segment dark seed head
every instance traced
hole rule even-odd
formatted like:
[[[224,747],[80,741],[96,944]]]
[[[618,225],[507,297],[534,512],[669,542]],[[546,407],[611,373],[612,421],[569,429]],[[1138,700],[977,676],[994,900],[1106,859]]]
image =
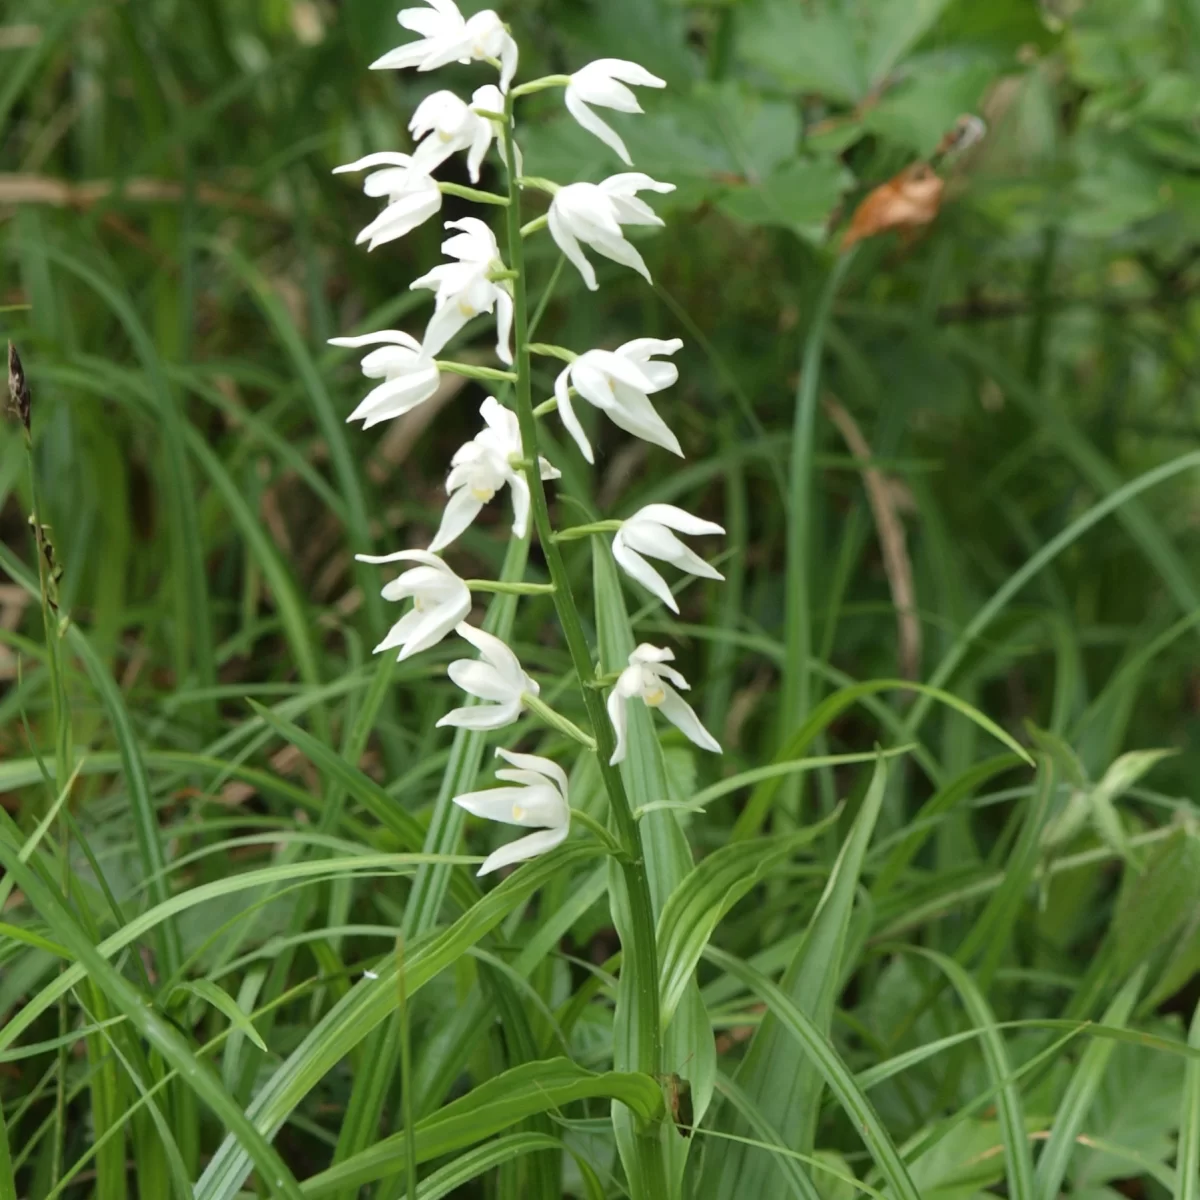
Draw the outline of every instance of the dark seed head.
[[[8,381],[10,400],[13,411],[28,433],[31,428],[31,394],[19,355],[14,345],[9,341],[8,348]]]

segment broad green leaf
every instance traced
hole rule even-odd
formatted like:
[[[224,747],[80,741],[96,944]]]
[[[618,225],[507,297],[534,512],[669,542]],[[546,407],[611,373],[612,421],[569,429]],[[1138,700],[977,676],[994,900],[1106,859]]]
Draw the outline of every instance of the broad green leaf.
[[[981,1042],[992,1086],[997,1092],[998,1123],[1004,1150],[1008,1194],[1015,1200],[1034,1200],[1033,1166],[1020,1092],[1013,1079],[1009,1056],[991,1008],[975,980],[954,960],[933,951],[917,948],[916,952],[934,963],[947,977],[957,992],[971,1021],[981,1030]]]
[[[416,1193],[417,1200],[441,1200],[489,1170],[526,1154],[549,1150],[561,1154],[565,1146],[558,1139],[539,1133],[518,1133],[499,1138],[484,1145],[460,1154],[450,1163],[434,1172],[421,1182]],[[580,1155],[574,1155],[587,1189],[587,1200],[604,1200],[604,1190],[591,1166]]]
[[[727,191],[717,204],[723,212],[751,225],[776,226],[790,229],[811,242],[821,242],[825,238],[829,217],[843,193],[852,184],[852,178],[836,159],[800,159],[779,168],[760,180]]]
[[[1084,1128],[1093,1100],[1101,1085],[1116,1043],[1099,1037],[1092,1041],[1082,1056],[1065,1093],[1058,1105],[1050,1135],[1039,1155],[1035,1183],[1037,1200],[1056,1200],[1064,1181],[1077,1136]],[[1102,1019],[1106,1026],[1123,1026],[1133,1010],[1145,976],[1144,968],[1130,978],[1110,1004]]]
[[[745,19],[739,20],[737,48],[739,56],[752,66],[768,71],[787,87],[797,91],[814,92],[835,100],[853,103],[865,96],[869,84],[857,48],[853,21],[848,15],[829,3],[798,4],[790,0],[763,0],[745,12]]]
[[[1147,854],[1140,872],[1127,869],[1113,919],[1113,931],[1116,943],[1116,969],[1123,974],[1147,959],[1174,937],[1193,915],[1200,904],[1200,835],[1186,828],[1179,828]]]
[[[785,993],[760,972],[739,959],[709,946],[704,956],[715,965],[735,976],[764,1002],[772,1014],[804,1050],[805,1056],[813,1062],[862,1139],[882,1176],[898,1200],[922,1200],[895,1146],[870,1103],[855,1081],[853,1076],[828,1039]],[[765,1192],[735,1193],[761,1195]]]
[[[866,79],[872,87],[881,84],[900,62],[929,31],[949,4],[951,0],[875,0],[867,9],[869,22],[863,59]]]
[[[396,960],[391,956],[380,963],[374,979],[363,979],[319,1021],[258,1092],[246,1113],[257,1129],[273,1137],[293,1110],[330,1070],[397,1009]],[[406,988],[410,997],[494,929],[559,871],[567,871],[593,860],[601,853],[595,846],[582,844],[565,846],[549,856],[523,865],[442,933],[409,945],[405,965]],[[196,1200],[234,1200],[252,1164],[234,1138],[225,1138],[196,1185]]]
[[[836,811],[824,821],[782,838],[768,838],[727,844],[704,859],[683,878],[665,904],[658,921],[657,938],[659,954],[661,1010],[664,1027],[668,1025],[709,939],[723,917],[741,898],[777,867],[835,822],[841,811]]]
[[[823,894],[799,948],[787,967],[778,989],[824,1037],[829,1035],[836,997],[842,985],[845,949],[854,905],[864,862],[887,786],[887,765],[879,760],[859,812],[834,865]],[[774,1009],[756,1032],[736,1080],[773,1128],[777,1129],[787,1145],[806,1153],[812,1151],[824,1073]],[[705,1194],[723,1198],[741,1196],[743,1187],[753,1194],[764,1194],[773,1165],[765,1155],[748,1153],[745,1148],[731,1143],[724,1149]]]
[[[462,1149],[504,1130],[534,1114],[559,1111],[565,1105],[583,1099],[617,1099],[641,1119],[654,1120],[664,1112],[661,1084],[648,1076],[631,1073],[593,1073],[564,1058],[526,1063],[491,1079],[418,1123],[415,1136],[418,1160],[424,1162]],[[406,1160],[406,1135],[398,1134],[381,1140],[362,1152],[304,1182],[302,1192],[309,1197],[324,1196],[344,1187],[357,1187],[395,1172]]]

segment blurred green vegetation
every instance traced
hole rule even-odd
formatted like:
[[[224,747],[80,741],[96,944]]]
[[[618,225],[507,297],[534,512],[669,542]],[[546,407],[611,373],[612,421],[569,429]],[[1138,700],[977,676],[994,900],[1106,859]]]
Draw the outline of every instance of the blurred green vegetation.
[[[895,1054],[1009,1021],[1003,1041],[963,1040],[873,1088],[871,1097],[925,1197],[1021,1196],[1200,1197],[1200,1074],[1178,1049],[1200,997],[1200,871],[1194,785],[1200,766],[1200,403],[1200,1],[1180,0],[512,0],[501,8],[523,49],[523,79],[608,56],[632,58],[669,81],[640,117],[614,117],[639,169],[679,186],[657,206],[668,226],[640,243],[656,285],[605,262],[592,296],[544,238],[529,245],[541,337],[580,349],[641,336],[684,337],[679,387],[656,400],[688,453],[685,465],[594,421],[595,470],[550,436],[564,494],[621,516],[653,500],[678,502],[727,526],[726,584],[690,586],[675,622],[628,591],[639,639],[672,641],[726,757],[704,760],[664,740],[675,799],[777,758],[921,742],[919,755],[892,770],[871,848],[848,882],[837,948],[809,966],[830,981],[825,1027],[859,1079]],[[428,297],[407,287],[438,255],[436,222],[368,256],[352,243],[377,210],[335,166],[377,149],[407,149],[410,110],[435,85],[465,93],[478,72],[369,73],[368,63],[404,38],[388,0],[9,0],[0,7],[0,329],[18,345],[32,386],[36,480],[60,566],[59,609],[80,636],[61,640],[81,772],[51,867],[76,876],[60,898],[97,942],[151,904],[268,864],[398,850],[429,821],[446,761],[447,647],[393,669],[369,656],[390,622],[377,573],[352,557],[428,543],[442,505],[445,464],[477,426],[478,384],[368,434],[343,422],[364,391],[355,360],[325,344],[334,335],[423,325]],[[302,891],[282,882],[190,908],[110,961],[198,1046],[253,1009],[265,1052],[236,1023],[214,1058],[228,1092],[243,1109],[401,927],[407,883],[344,871]],[[0,1050],[0,1098],[16,1173],[0,1159],[0,1196],[43,1197],[165,1067],[157,1052],[94,1031],[113,1012],[98,982],[36,1016]],[[40,620],[25,441],[15,420],[0,429],[0,800],[19,845],[54,804],[55,685]],[[867,789],[869,766],[815,771],[808,787],[723,796],[683,822],[698,858],[742,833],[785,832],[850,800],[836,827],[735,906],[712,942],[776,978],[795,953]],[[718,957],[699,968],[722,1075],[758,1092],[786,1145],[880,1188],[852,1121],[832,1099],[798,1119],[761,1084],[771,1026],[744,1056],[765,1002]],[[423,1112],[529,1056],[509,1022],[491,1029],[476,960],[461,958],[413,1006]],[[126,1195],[125,1142],[149,1197],[196,1178],[232,1125],[173,1084],[163,1114],[142,1108],[66,1189],[102,1200]],[[583,984],[616,946],[602,897],[585,889],[558,956],[521,967],[540,1006],[527,1034],[544,1058],[560,1051],[543,1016],[583,996],[567,1046],[581,1065],[608,1067],[612,1014]],[[341,1132],[362,1115],[356,1042],[296,1099],[275,1145],[300,1180],[346,1155]],[[56,919],[17,889],[0,926],[0,1021],[58,979]],[[568,182],[623,169],[547,92],[521,110],[526,172]],[[839,250],[859,203],[915,163],[931,161],[946,183],[934,220]],[[775,1157],[710,1138],[692,1156],[694,1195],[783,1195]],[[818,703],[852,683],[910,676],[950,691],[1038,753],[1038,779],[956,708],[892,688],[824,711]],[[552,905],[565,905],[595,866],[584,862],[481,949],[507,969]],[[528,601],[516,618],[523,659],[555,679],[568,667],[548,603]],[[576,1102],[560,1129],[616,1195],[610,1133]],[[463,575],[499,576],[505,552],[504,512],[462,538]],[[557,1195],[513,1159],[460,1195]],[[397,1086],[384,1079],[361,1149],[403,1126]],[[1046,1022],[1090,1020],[1140,1030],[1117,1041],[1070,1039]],[[707,1128],[772,1142],[728,1100],[709,1109]],[[959,153],[937,151],[963,113],[983,118],[987,135]],[[816,406],[811,478],[794,452],[793,421]],[[959,957],[973,992],[947,986],[928,950]],[[491,332],[471,328],[458,357],[490,363]],[[459,1047],[452,1013],[478,1005],[479,1037]],[[804,610],[785,570],[800,530]],[[87,1056],[54,1042],[86,1024]],[[799,722],[816,711],[810,741],[786,751]],[[825,1200],[854,1192],[814,1169]],[[465,874],[442,923],[472,901]],[[588,593],[590,560],[581,546],[570,562]],[[805,676],[798,710],[779,679]],[[332,780],[321,747],[351,772]],[[895,859],[915,829],[921,852]]]

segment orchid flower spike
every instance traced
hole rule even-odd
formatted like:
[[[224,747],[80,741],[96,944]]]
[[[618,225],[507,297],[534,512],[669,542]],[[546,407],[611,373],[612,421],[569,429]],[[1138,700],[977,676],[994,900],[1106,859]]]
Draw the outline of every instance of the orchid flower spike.
[[[665,504],[649,504],[623,522],[613,539],[612,550],[614,558],[627,574],[652,592],[678,615],[679,609],[668,585],[659,572],[646,561],[645,555],[666,561],[695,576],[719,580],[725,578],[681,541],[672,530],[691,535],[725,533],[720,525],[697,517],[676,506]]]
[[[572,74],[565,91],[566,107],[579,125],[605,142],[629,165],[632,161],[624,141],[609,125],[592,111],[589,105],[596,105],[627,113],[639,113],[643,111],[634,94],[626,85],[661,88],[666,86],[665,81],[655,76],[636,63],[620,59],[607,58],[594,61]]]
[[[607,701],[607,709],[616,737],[616,747],[610,761],[611,766],[624,760],[627,750],[627,703],[639,695],[648,708],[656,708],[692,742],[703,749],[718,753],[722,752],[719,743],[709,734],[692,708],[674,688],[689,689],[688,683],[679,672],[665,664],[674,660],[673,651],[642,643],[630,654],[627,667],[620,675]]]
[[[579,356],[559,374],[555,386],[558,411],[566,428],[589,463],[594,461],[592,447],[574,411],[569,389],[573,386],[580,397],[606,413],[615,424],[634,435],[683,457],[683,451],[675,435],[655,410],[647,396],[673,385],[678,378],[678,369],[673,363],[654,361],[654,355],[672,355],[684,345],[680,339],[663,340],[644,338],[628,342],[613,351],[591,350]]]
[[[423,344],[428,355],[436,355],[475,315],[497,312],[497,355],[504,364],[512,364],[510,339],[513,317],[513,298],[508,281],[495,282],[488,277],[503,266],[495,236],[487,225],[477,218],[470,217],[446,223],[446,228],[462,231],[442,244],[443,253],[458,261],[440,265],[412,283],[411,289],[427,289],[435,292],[435,311],[428,324]]]
[[[587,244],[603,255],[640,273],[649,282],[653,282],[641,254],[624,238],[621,225],[664,225],[663,221],[635,194],[643,189],[668,194],[676,185],[656,181],[643,173],[631,172],[614,175],[600,184],[583,182],[566,185],[556,192],[549,208],[548,221],[551,234],[561,250],[579,270],[589,290],[598,290],[598,285],[594,269],[581,248],[580,242]]]
[[[494,397],[488,397],[479,409],[486,426],[473,440],[460,448],[453,457],[446,486],[450,496],[438,531],[429,550],[439,551],[456,539],[475,519],[484,506],[507,484],[510,488],[514,512],[513,535],[523,538],[528,531],[530,495],[522,464],[523,454],[518,421],[515,413],[501,405]],[[542,480],[556,479],[561,474],[544,458],[539,458]]]
[[[416,165],[411,155],[394,152],[378,152],[334,169],[334,175],[377,167],[386,168],[369,174],[364,181],[364,194],[373,197],[387,197],[388,203],[382,213],[358,234],[356,244],[367,242],[369,250],[404,236],[441,210],[442,195],[435,180]]]
[[[364,429],[399,416],[415,408],[433,395],[439,386],[440,374],[438,366],[415,339],[403,331],[387,330],[358,336],[330,339],[330,344],[341,347],[356,348],[371,345],[380,345],[379,349],[369,352],[362,361],[362,372],[368,378],[385,380],[367,395],[346,420],[363,420]]]
[[[475,90],[470,106],[448,89],[432,93],[418,105],[408,126],[413,137],[420,140],[413,156],[413,167],[430,175],[457,151],[468,150],[468,172],[473,183],[478,183],[482,164],[489,148],[499,131],[497,123],[477,114],[475,107],[490,111],[503,110],[504,101],[496,85],[488,85]]]
[[[469,695],[492,703],[456,708],[437,721],[438,727],[452,726],[474,730],[495,730],[514,723],[522,712],[526,695],[536,697],[540,691],[537,682],[525,673],[513,651],[499,638],[464,622],[457,627],[457,633],[480,651],[481,660],[456,660],[449,664],[447,672],[452,681]]]
[[[471,608],[471,593],[465,582],[441,559],[428,551],[408,550],[381,556],[357,555],[357,561],[374,564],[385,564],[398,561],[410,561],[418,564],[384,586],[381,596],[388,601],[401,601],[411,596],[414,605],[392,628],[383,641],[374,648],[375,653],[400,647],[397,661],[402,661],[440,642],[465,620]]]
[[[428,8],[412,8],[401,10],[397,19],[404,28],[421,35],[419,40],[394,49],[370,65],[372,69],[402,69],[414,67],[421,72],[429,71],[453,62],[490,61],[501,65],[501,90],[507,92],[518,65],[518,46],[494,10],[483,10],[465,20],[453,0],[427,0]]]
[[[540,830],[504,846],[487,857],[478,872],[480,876],[550,851],[565,840],[569,832],[571,815],[568,798],[568,782],[565,772],[554,762],[543,757],[512,752],[498,747],[495,753],[517,769],[501,769],[496,772],[496,778],[517,786],[495,788],[466,793],[453,798],[453,802],[474,815],[485,819]]]

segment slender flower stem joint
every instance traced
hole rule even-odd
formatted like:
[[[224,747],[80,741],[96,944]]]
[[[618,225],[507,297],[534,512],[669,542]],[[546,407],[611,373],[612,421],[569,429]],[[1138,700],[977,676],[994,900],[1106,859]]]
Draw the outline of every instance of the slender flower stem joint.
[[[518,86],[512,90],[510,94],[513,99],[518,98],[555,87],[567,87],[571,81],[571,76],[562,74],[555,74],[538,78]]]
[[[597,749],[596,739],[582,730],[567,718],[553,709],[536,695],[527,694],[522,697],[523,707],[540,718],[546,725],[557,730],[594,753]]]
[[[507,206],[510,202],[508,197],[493,193],[450,182],[438,181],[438,190],[443,194],[448,195],[478,203],[496,206]]]
[[[512,120],[514,92],[508,93],[503,134],[508,168],[510,206],[506,209],[509,266],[520,274],[513,283],[516,384],[515,399],[522,444],[531,461],[525,472],[531,494],[533,520],[555,590],[554,601],[597,744],[598,762],[619,844],[629,859],[620,864],[629,896],[631,922],[623,969],[631,972],[637,989],[630,1016],[637,1026],[638,1069],[653,1076],[661,1073],[661,1040],[658,988],[658,970],[653,911],[640,833],[619,772],[609,761],[616,749],[603,698],[585,683],[595,676],[591,655],[558,542],[554,541],[545,489],[536,466],[538,443],[531,388],[531,368],[523,239],[519,209],[520,191]],[[649,1132],[638,1137],[638,1153],[654,1194],[666,1195],[666,1178],[657,1136]]]
[[[551,344],[539,343],[530,343],[527,348],[531,354],[555,358],[568,363],[573,363],[579,358],[578,354],[564,347]]]
[[[493,382],[515,382],[517,377],[515,372],[472,364],[468,364],[442,360],[434,360],[434,365],[440,370],[446,373],[479,380]]]
[[[553,535],[556,542],[563,542],[580,540],[596,534],[615,533],[621,529],[623,522],[619,520],[605,520],[582,525],[570,527],[559,531]]]
[[[523,596],[546,595],[553,595],[556,587],[552,584],[543,584],[519,582],[509,582],[498,580],[489,580],[473,579],[465,581],[467,587],[473,592],[504,594]]]
[[[549,216],[544,214],[532,220],[520,228],[519,233],[521,238],[525,238],[546,228],[549,223]]]

